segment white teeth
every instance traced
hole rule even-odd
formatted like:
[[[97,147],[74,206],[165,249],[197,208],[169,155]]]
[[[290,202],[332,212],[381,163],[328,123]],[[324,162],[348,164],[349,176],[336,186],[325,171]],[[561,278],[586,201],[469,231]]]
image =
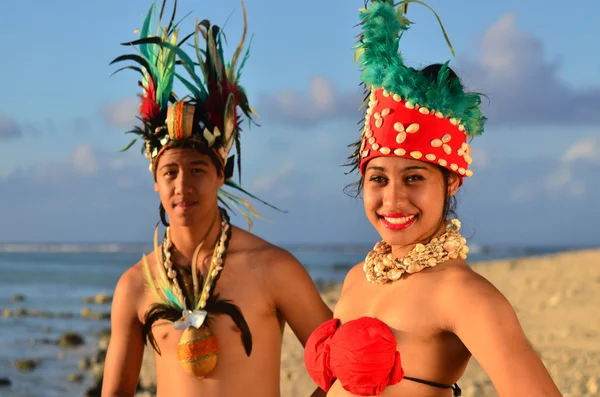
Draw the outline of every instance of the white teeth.
[[[408,222],[414,218],[414,215],[412,215],[408,217],[398,218],[390,218],[384,217],[385,221],[391,224],[403,224]]]

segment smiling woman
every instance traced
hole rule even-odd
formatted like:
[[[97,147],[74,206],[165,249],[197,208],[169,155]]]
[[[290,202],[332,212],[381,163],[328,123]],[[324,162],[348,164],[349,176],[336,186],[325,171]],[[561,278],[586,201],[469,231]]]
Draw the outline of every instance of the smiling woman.
[[[472,355],[483,365],[500,396],[555,397],[560,394],[541,361],[527,341],[511,305],[496,288],[470,268],[466,261],[469,250],[460,232],[460,221],[453,219],[453,197],[466,178],[472,176],[469,140],[482,133],[486,119],[479,110],[481,95],[467,92],[447,63],[431,65],[420,70],[406,66],[398,52],[399,41],[411,23],[405,16],[409,3],[427,4],[416,0],[405,0],[396,5],[390,0],[373,1],[360,15],[363,33],[356,48],[363,67],[361,79],[369,92],[363,131],[348,164],[360,172],[356,193],[363,194],[366,216],[382,238],[360,263],[347,273],[333,319],[321,325],[309,338],[305,352],[305,362],[309,373],[316,383],[333,397],[385,395],[442,397],[462,395],[457,383],[463,374]]]

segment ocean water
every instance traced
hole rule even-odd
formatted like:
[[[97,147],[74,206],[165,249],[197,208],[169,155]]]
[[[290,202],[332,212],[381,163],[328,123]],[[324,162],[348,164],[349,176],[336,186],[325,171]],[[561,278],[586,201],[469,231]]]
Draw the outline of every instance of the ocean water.
[[[9,388],[0,386],[0,397],[81,397],[92,380],[88,378],[81,384],[71,383],[66,380],[68,374],[79,372],[78,361],[94,352],[96,341],[93,336],[95,332],[110,325],[108,320],[95,320],[83,318],[80,313],[84,306],[96,312],[109,312],[110,305],[85,304],[84,298],[102,293],[111,294],[121,274],[130,266],[139,260],[142,252],[148,252],[151,247],[115,245],[84,246],[80,245],[0,245],[0,378],[9,378],[12,384]],[[363,260],[371,246],[337,246],[333,247],[315,246],[287,247],[303,264],[316,282],[341,281],[349,268]],[[469,257],[470,262],[482,260],[540,254],[562,251],[564,247],[520,249],[509,248],[495,249],[473,247]],[[44,342],[57,339],[66,331],[78,331],[85,339],[85,345],[74,349],[66,349]],[[33,316],[3,316],[3,310],[8,309],[14,312],[20,308],[54,313],[52,318]],[[11,363],[21,359],[38,359],[39,365],[33,372],[19,372]],[[25,300],[16,302],[10,299],[17,294],[23,295]]]

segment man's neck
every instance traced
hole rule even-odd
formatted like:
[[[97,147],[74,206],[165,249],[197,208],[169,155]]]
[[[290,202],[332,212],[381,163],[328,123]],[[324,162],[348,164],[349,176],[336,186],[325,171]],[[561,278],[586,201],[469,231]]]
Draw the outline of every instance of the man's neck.
[[[170,237],[172,244],[171,252],[174,263],[186,267],[191,265],[194,252],[198,246],[204,239],[204,243],[198,255],[198,260],[200,261],[207,256],[211,256],[215,245],[220,236],[221,228],[220,224],[222,220],[218,208],[213,216],[203,222],[190,226],[184,226],[170,225]]]

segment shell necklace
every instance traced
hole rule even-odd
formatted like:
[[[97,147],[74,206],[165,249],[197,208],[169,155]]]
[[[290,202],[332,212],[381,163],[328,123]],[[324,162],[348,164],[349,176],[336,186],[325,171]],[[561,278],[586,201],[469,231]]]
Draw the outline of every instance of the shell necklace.
[[[398,280],[405,273],[417,273],[428,267],[434,267],[447,260],[461,258],[466,260],[469,249],[466,240],[459,232],[461,225],[459,219],[453,219],[447,222],[445,233],[433,239],[426,245],[419,243],[405,256],[401,258],[392,258],[391,247],[384,241],[377,242],[374,247],[367,255],[365,259],[363,269],[369,282],[375,284],[387,284]]]

